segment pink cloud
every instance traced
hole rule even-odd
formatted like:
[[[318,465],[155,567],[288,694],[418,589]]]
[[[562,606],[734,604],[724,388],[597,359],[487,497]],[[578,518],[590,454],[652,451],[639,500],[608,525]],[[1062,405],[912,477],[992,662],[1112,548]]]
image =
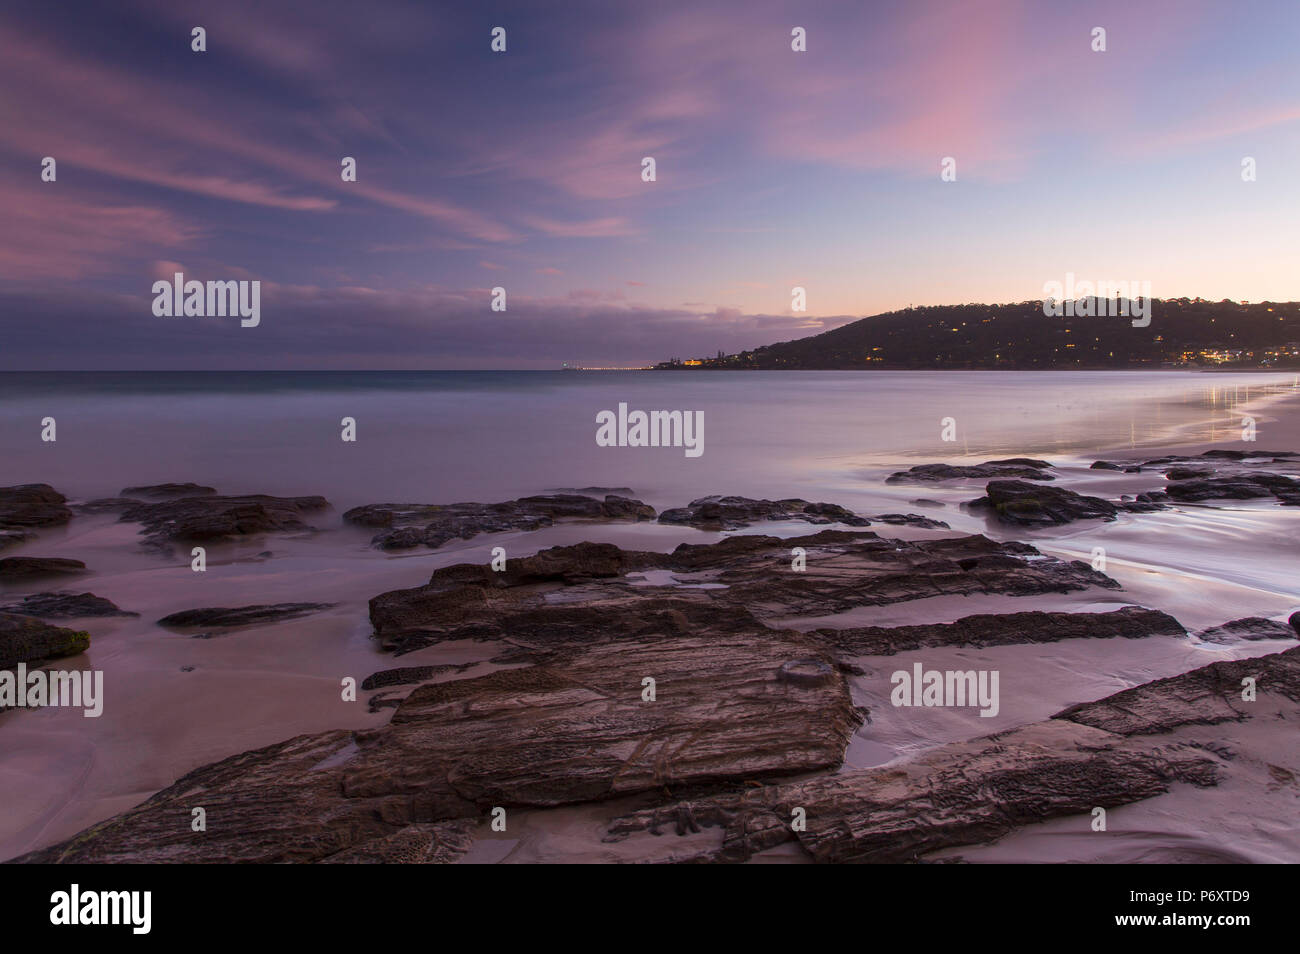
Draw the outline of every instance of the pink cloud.
[[[204,90],[180,90],[134,79],[122,72],[90,65],[84,58],[63,54],[35,38],[0,26],[0,45],[7,53],[0,61],[0,85],[8,88],[6,106],[13,115],[0,125],[0,144],[32,157],[51,155],[105,174],[227,200],[300,211],[326,211],[337,206],[339,198],[288,195],[288,189],[177,166],[170,144],[184,145],[188,156],[201,156],[214,166],[229,166],[233,156],[257,163],[297,184],[306,183],[333,191],[338,196],[357,197],[431,220],[480,241],[509,241],[515,237],[512,230],[490,217],[437,198],[410,195],[365,181],[342,183],[337,163],[274,146],[261,135],[243,133],[246,120],[216,106]]]
[[[148,256],[150,250],[185,246],[200,234],[200,230],[166,211],[141,205],[96,205],[61,182],[42,183],[34,170],[27,186],[0,179],[0,207],[5,210],[5,225],[0,242],[0,276],[13,280],[32,278],[72,280],[108,272],[125,256]]]
[[[550,236],[564,238],[604,238],[631,235],[636,231],[624,217],[615,216],[583,221],[564,221],[538,216],[525,216],[521,218],[525,224],[538,231]]]

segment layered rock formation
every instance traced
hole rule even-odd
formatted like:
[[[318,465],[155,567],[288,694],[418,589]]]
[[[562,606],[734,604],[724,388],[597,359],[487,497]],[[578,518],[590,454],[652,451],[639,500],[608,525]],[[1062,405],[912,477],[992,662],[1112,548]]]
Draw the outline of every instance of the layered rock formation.
[[[63,558],[37,557],[9,557],[0,559],[0,580],[17,580],[43,577],[76,575],[86,571],[86,565],[82,561]]]
[[[1216,753],[1211,732],[1202,744],[1168,739],[1172,730],[1256,717],[1272,719],[1278,703],[1294,712],[1300,700],[1300,652],[1300,648],[1257,659],[1217,663],[1062,711],[1049,720],[966,742],[944,745],[907,762],[660,806],[617,819],[609,826],[607,841],[660,836],[665,819],[689,817],[692,824],[678,827],[679,836],[710,827],[718,829],[706,845],[687,844],[664,860],[700,862],[738,862],[783,843],[794,842],[816,862],[894,862],[918,860],[935,850],[989,842],[1023,825],[1060,816],[1079,815],[1080,831],[1087,831],[1093,807],[1110,808],[1165,793],[1177,782],[1202,787],[1215,786],[1227,773],[1231,753]],[[1241,702],[1241,679],[1248,674],[1257,678],[1261,702]],[[797,808],[803,813],[800,825],[794,825]]]
[[[607,543],[551,548],[531,557],[509,561],[504,572],[493,572],[487,565],[461,564],[436,571],[424,586],[381,594],[370,601],[371,624],[387,648],[405,652],[438,641],[469,638],[516,639],[535,646],[561,641],[641,636],[643,622],[678,613],[677,631],[699,631],[700,626],[729,628],[730,620],[777,620],[806,615],[827,615],[862,606],[880,605],[940,595],[991,593],[1021,596],[1098,587],[1117,588],[1119,584],[1080,561],[1066,562],[1044,556],[1028,544],[996,543],[980,535],[925,541],[886,540],[869,531],[826,531],[803,537],[736,536],[710,545],[681,545],[669,554],[623,550]],[[660,586],[648,585],[641,579],[648,571],[668,571],[672,579]],[[794,570],[790,556],[795,547],[805,551],[806,570]]]
[[[666,510],[658,516],[661,523],[684,524],[707,530],[731,530],[740,529],[761,521],[784,521],[793,520],[822,525],[836,523],[860,527],[869,526],[869,521],[838,505],[826,503],[815,503],[795,498],[774,501],[731,495],[714,495],[693,500],[685,507]]]
[[[790,633],[701,638],[666,635],[632,644],[596,644],[570,651],[549,664],[419,688],[398,706],[389,725],[367,732],[339,731],[303,736],[200,768],[138,806],[63,843],[24,857],[25,861],[237,861],[268,862],[389,857],[392,844],[442,844],[431,824],[482,817],[494,806],[547,807],[648,792],[765,780],[834,768],[859,720],[840,674],[814,684],[796,683],[778,677],[784,663],[805,658],[826,661],[817,647]],[[195,834],[188,823],[192,806],[205,807],[209,830]],[[646,677],[656,682],[655,701],[644,701]],[[449,860],[457,851],[434,852],[434,860]]]
[[[66,497],[47,484],[25,484],[0,488],[0,529],[12,530],[65,525],[72,517],[74,513],[65,505]]]
[[[19,663],[38,663],[44,660],[74,655],[85,651],[89,647],[90,637],[87,632],[51,625],[33,617],[4,612],[0,612],[0,669],[11,669]]]
[[[61,592],[44,592],[23,597],[20,601],[0,606],[3,611],[44,618],[138,616],[139,614],[122,610],[111,601],[88,592],[77,594]]]
[[[372,539],[372,545],[382,549],[405,549],[423,545],[434,549],[454,539],[470,539],[479,534],[512,531],[530,531],[553,525],[555,519],[624,520],[654,520],[655,510],[638,500],[611,494],[602,500],[579,494],[553,494],[532,496],[493,504],[463,503],[444,505],[398,504],[375,504],[354,508],[344,513],[344,521],[360,526],[385,529]]]
[[[1151,636],[1187,636],[1186,631],[1176,619],[1160,611],[1128,605],[1116,611],[1101,613],[1032,612],[970,615],[951,623],[885,627],[863,627],[815,630],[812,634],[840,653],[862,655],[888,655],[922,648],[960,646],[982,647],[1026,643],[1041,643],[1078,638],[1143,638]]]
[[[150,544],[165,547],[168,541],[204,542],[271,532],[299,531],[313,529],[304,521],[307,515],[325,510],[329,505],[325,498],[318,496],[284,498],[264,495],[230,496],[207,495],[180,498],[154,503],[139,503],[125,507],[119,519],[124,522],[137,522],[143,524],[141,532]]]
[[[997,478],[1051,481],[1055,479],[1053,475],[1043,472],[1054,465],[1046,461],[1027,458],[1011,458],[1001,460],[989,461],[976,465],[952,465],[941,463],[933,463],[914,466],[906,471],[895,472],[886,479],[886,483],[924,483],[960,479],[980,479],[984,480]]]
[[[1034,527],[1063,525],[1075,520],[1088,519],[1114,520],[1121,507],[1101,498],[1083,495],[1063,488],[1034,485],[1018,480],[994,480],[987,484],[985,497],[976,499],[969,504],[970,509],[987,511],[1002,523],[1018,526]]]
[[[251,626],[297,618],[331,608],[336,604],[330,603],[284,603],[230,608],[213,607],[180,611],[158,619],[158,625],[175,628],[209,627],[218,628],[230,628]]]

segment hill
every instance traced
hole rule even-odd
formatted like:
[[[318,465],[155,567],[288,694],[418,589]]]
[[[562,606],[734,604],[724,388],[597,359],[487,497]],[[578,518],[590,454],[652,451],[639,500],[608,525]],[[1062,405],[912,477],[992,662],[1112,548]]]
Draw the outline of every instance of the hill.
[[[1189,367],[1300,368],[1300,302],[1252,303],[1181,298],[1152,300],[1149,325],[1135,328],[1128,317],[1045,317],[1042,300],[993,305],[977,304],[914,307],[862,319],[816,336],[769,345],[732,355],[662,362],[658,369],[1106,369],[1145,367]]]

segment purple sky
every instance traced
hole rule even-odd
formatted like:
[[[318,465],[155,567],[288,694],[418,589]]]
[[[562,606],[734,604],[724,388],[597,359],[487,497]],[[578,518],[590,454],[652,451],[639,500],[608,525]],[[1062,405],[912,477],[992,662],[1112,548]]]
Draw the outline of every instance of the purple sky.
[[[553,368],[561,362],[627,366],[787,340],[900,306],[1041,298],[1044,282],[1065,279],[1150,281],[1154,296],[1293,300],[1300,259],[1300,2],[1225,2],[671,3],[168,2],[5,2],[0,21],[0,368]],[[231,319],[155,318],[151,283],[179,270],[195,280],[260,279],[262,324],[247,330]],[[808,312],[791,313],[791,287],[807,288]],[[340,181],[341,157],[357,158],[358,182]],[[488,309],[493,286],[507,288],[508,312]],[[207,53],[190,51],[191,27],[207,29]],[[57,182],[40,181],[41,157],[57,159]],[[507,52],[490,52],[492,27],[507,29]],[[641,181],[641,157],[656,157],[658,181]],[[940,182],[942,157],[956,158],[957,182]],[[807,53],[790,50],[793,26],[807,29]],[[1258,182],[1241,181],[1244,156],[1257,160]],[[1093,27],[1107,29],[1107,52],[1091,51]]]

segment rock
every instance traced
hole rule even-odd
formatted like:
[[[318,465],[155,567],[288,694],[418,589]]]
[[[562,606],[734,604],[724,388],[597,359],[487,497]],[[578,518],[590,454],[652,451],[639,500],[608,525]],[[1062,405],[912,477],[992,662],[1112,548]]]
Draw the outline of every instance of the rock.
[[[10,557],[0,559],[0,580],[12,580],[46,576],[72,575],[84,572],[86,568],[84,562],[72,559],[32,557]]]
[[[1247,673],[1257,676],[1260,695],[1289,706],[1300,700],[1300,648],[1258,659],[1215,663],[1186,674],[1150,683],[1057,714],[1051,719],[965,742],[953,743],[879,767],[730,792],[646,809],[613,820],[603,840],[618,843],[661,835],[660,826],[687,805],[696,827],[722,829],[718,841],[695,842],[670,859],[687,862],[742,862],[767,849],[793,841],[815,862],[913,862],[936,850],[988,843],[1022,826],[1057,817],[1079,815],[1080,832],[1089,832],[1092,807],[1123,805],[1168,792],[1175,782],[1210,788],[1226,775],[1227,757],[1215,753],[1216,732],[1194,741],[1174,741],[1165,734],[1177,728],[1248,719],[1257,711],[1269,718],[1267,706],[1240,705],[1240,678]],[[790,823],[794,807],[803,808],[806,830],[794,831]]]
[[[886,478],[886,483],[916,482],[935,482],[957,479],[1017,478],[1042,481],[1051,481],[1055,479],[1053,475],[1043,473],[1043,470],[1052,466],[1049,462],[1026,458],[1011,458],[1002,460],[990,461],[977,465],[951,465],[940,463],[917,465],[906,471],[897,472]]]
[[[283,603],[268,605],[256,605],[234,608],[203,608],[177,612],[158,620],[158,625],[173,628],[216,627],[227,628],[253,626],[296,618],[331,608],[336,604],[329,603]]]
[[[1257,466],[1269,463],[1292,466],[1297,462],[1295,458],[1300,458],[1300,453],[1284,451],[1260,451],[1210,450],[1194,456],[1168,455],[1143,462],[1142,466],[1162,468],[1172,464],[1185,464],[1202,465],[1208,462],[1216,466],[1245,464],[1248,460],[1252,462],[1250,466]]]
[[[168,499],[214,495],[218,492],[214,488],[190,482],[184,483],[166,483],[155,485],[138,486],[125,488],[120,493],[120,497],[127,498]]]
[[[636,644],[589,644],[550,664],[420,687],[399,704],[389,724],[369,731],[335,731],[303,736],[198,768],[140,805],[58,844],[17,859],[26,862],[264,862],[342,860],[388,855],[393,843],[425,845],[426,825],[484,817],[491,808],[549,807],[632,795],[767,780],[836,768],[859,720],[843,677],[832,668],[828,679],[812,686],[781,681],[776,674],[793,658],[829,662],[794,632],[755,639],[752,633],[727,637],[667,637]],[[196,803],[224,821],[198,838],[177,821]],[[642,702],[644,676],[657,680],[657,701]]]
[[[454,539],[469,539],[479,534],[512,531],[531,531],[550,526],[558,518],[580,518],[598,520],[653,520],[655,510],[640,501],[609,494],[603,500],[574,494],[532,496],[494,504],[464,503],[446,505],[376,504],[354,508],[344,513],[344,521],[361,526],[386,529],[372,539],[372,545],[382,549],[403,549],[423,545],[436,548]]]
[[[1121,471],[1122,469],[1120,465],[1109,461],[1096,461],[1091,464],[1090,469],[1095,469],[1115,471]]]
[[[944,508],[947,506],[945,503],[935,500],[927,498],[917,498],[910,501],[912,504],[920,506],[936,508]]]
[[[1153,636],[1187,636],[1186,631],[1176,619],[1160,611],[1128,606],[1115,611],[1103,613],[1043,612],[1037,611],[1001,614],[980,614],[964,617],[952,623],[885,627],[864,627],[816,630],[811,634],[838,652],[859,655],[888,655],[917,649],[959,646],[985,647],[999,645],[1054,642],[1065,639],[1090,638],[1143,638]]]
[[[1171,467],[1164,473],[1167,480],[1184,480],[1212,476],[1215,471],[1200,468],[1188,467]]]
[[[88,515],[104,513],[121,512],[144,503],[137,498],[118,497],[98,498],[87,501],[71,504],[72,508],[79,513]]]
[[[0,611],[47,618],[74,617],[136,617],[138,613],[123,611],[111,601],[88,592],[77,594],[62,592],[44,592],[26,596],[19,602],[0,607]]]
[[[412,685],[430,680],[441,674],[463,672],[478,665],[477,661],[463,664],[435,665],[393,668],[374,673],[362,682],[360,687],[364,692],[399,685]]]
[[[1094,727],[1123,736],[1166,733],[1185,725],[1214,725],[1227,721],[1244,721],[1252,717],[1254,703],[1246,703],[1241,699],[1242,679],[1255,677],[1258,692],[1278,695],[1293,703],[1300,703],[1300,646],[1276,654],[1248,659],[1220,661],[1180,675],[1158,680],[1091,702],[1070,707],[1052,717]]]
[[[0,529],[0,551],[20,544],[36,538],[38,534],[17,530],[4,530]]]
[[[65,506],[66,498],[47,484],[25,484],[0,488],[0,528],[42,527],[63,525],[69,522],[73,515],[72,511]]]
[[[1238,640],[1294,639],[1298,636],[1291,625],[1259,617],[1249,617],[1227,622],[1194,634],[1203,641],[1220,643]]]
[[[142,533],[156,546],[168,541],[206,541],[272,532],[311,530],[304,520],[305,515],[328,508],[328,502],[321,496],[284,498],[261,495],[244,496],[199,496],[153,503],[144,503],[126,508],[119,519],[124,522],[140,522],[143,526]]]
[[[1140,497],[1150,495],[1139,495],[1139,499],[1130,501],[1122,501],[1116,506],[1119,510],[1132,513],[1147,513],[1161,511],[1169,509],[1168,505],[1151,500],[1141,500]]]
[[[0,670],[12,669],[19,663],[36,663],[48,659],[75,655],[83,652],[89,647],[90,637],[87,632],[54,626],[32,617],[0,611]]]
[[[1155,750],[1096,729],[1050,720],[967,742],[947,744],[902,763],[697,799],[690,803],[699,826],[722,828],[720,844],[706,844],[672,860],[699,862],[741,862],[785,842],[795,842],[811,860],[823,863],[913,863],[929,852],[957,846],[986,843],[1025,825],[1060,816],[1081,815],[1081,830],[1087,831],[1088,814],[1095,805],[1118,806],[1166,793],[1174,782],[1213,786],[1219,777],[1218,761],[1200,750],[1175,744]],[[615,842],[654,834],[663,817],[677,810],[672,804],[615,819],[603,840]],[[795,806],[804,810],[805,831],[793,831],[790,823]]]
[[[826,531],[790,539],[742,534],[712,544],[679,546],[670,554],[625,551],[611,544],[585,544],[547,549],[534,556],[508,561],[506,572],[494,572],[485,564],[460,564],[435,571],[425,586],[387,592],[370,599],[370,620],[384,647],[402,653],[441,641],[463,639],[524,640],[534,649],[595,640],[635,640],[658,634],[752,631],[757,621],[828,615],[863,606],[887,604],[945,594],[997,593],[1020,596],[1085,589],[1092,586],[1118,588],[1118,583],[1081,561],[1065,562],[1044,556],[1024,543],[996,543],[981,535],[922,541],[884,539],[872,532]],[[693,584],[716,584],[710,589],[633,584],[628,575],[665,569]],[[792,573],[790,552],[795,546],[806,549],[806,570]]]
[[[1038,469],[1052,468],[1054,465],[1044,460],[1020,457],[1006,459],[994,460],[986,462],[985,466],[1004,467],[1028,467]]]
[[[1075,520],[1090,519],[1114,520],[1119,508],[1102,498],[1086,496],[1062,488],[1037,486],[1017,480],[995,480],[988,483],[985,496],[969,503],[971,509],[988,510],[1003,523],[1021,526],[1047,526],[1062,525]]]
[[[477,825],[477,819],[457,819],[446,823],[408,825],[390,835],[377,838],[322,859],[323,864],[454,864],[469,851],[473,843],[472,831]]]
[[[776,678],[780,681],[803,686],[817,686],[831,683],[835,678],[836,668],[827,663],[816,659],[797,659],[785,663],[777,670]]]
[[[870,525],[869,521],[838,505],[826,503],[811,503],[801,499],[763,500],[738,496],[724,496],[716,495],[693,500],[687,507],[665,510],[659,517],[659,523],[684,524],[703,529],[718,530],[732,530],[746,527],[755,522],[795,520],[816,524],[842,523],[851,526],[864,527]]]
[[[915,514],[901,514],[894,513],[873,516],[871,520],[890,525],[904,525],[924,529],[951,529],[949,524],[945,522]]]
[[[1168,496],[1175,500],[1187,502],[1215,499],[1249,499],[1265,497],[1274,497],[1284,504],[1300,505],[1300,481],[1283,475],[1259,472],[1210,477],[1183,479],[1169,484],[1166,489]]]
[[[638,521],[654,520],[656,515],[654,508],[640,501],[617,495],[607,495],[601,505],[599,517],[611,519],[628,519]]]

